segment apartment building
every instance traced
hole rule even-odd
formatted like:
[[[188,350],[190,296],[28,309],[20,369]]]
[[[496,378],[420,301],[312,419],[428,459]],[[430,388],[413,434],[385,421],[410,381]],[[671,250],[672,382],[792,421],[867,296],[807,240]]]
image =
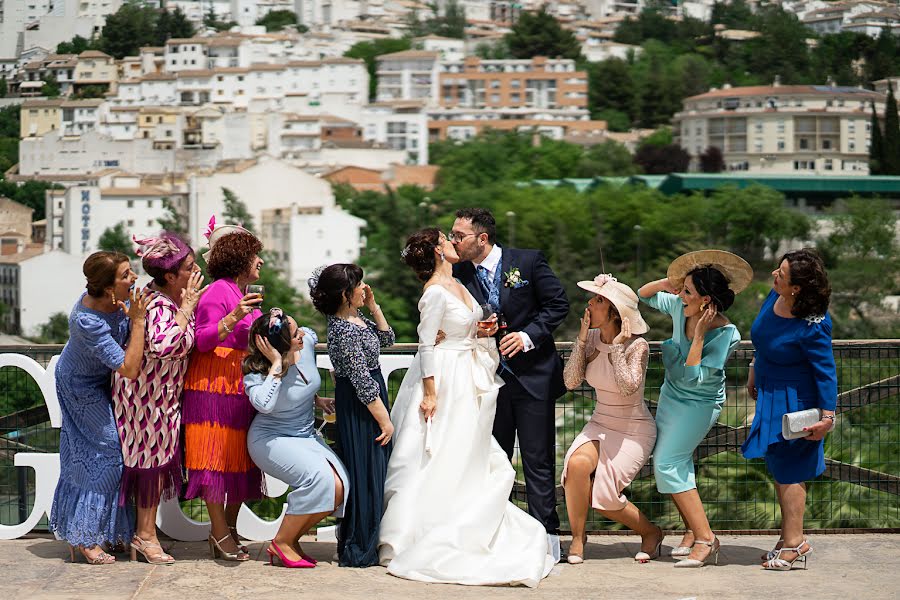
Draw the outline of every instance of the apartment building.
[[[879,113],[884,110],[885,94],[857,88],[828,85],[800,85],[794,86],[772,85],[716,89],[685,99],[683,110],[674,116],[674,129],[677,142],[693,155],[692,169],[698,169],[698,158],[708,147],[717,147],[723,152],[727,170],[777,174],[788,173],[829,175],[868,174],[868,150],[870,142],[870,103],[874,102]]]

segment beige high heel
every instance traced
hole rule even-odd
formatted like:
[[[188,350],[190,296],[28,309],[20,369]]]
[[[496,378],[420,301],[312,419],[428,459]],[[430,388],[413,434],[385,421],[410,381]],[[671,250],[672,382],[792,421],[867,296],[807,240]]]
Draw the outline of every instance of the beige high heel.
[[[161,545],[146,541],[135,535],[130,544],[130,557],[131,561],[136,561],[138,552],[142,555],[147,563],[155,565],[163,564],[168,565],[174,564],[174,558],[163,551]],[[159,549],[159,553],[153,552],[153,549]]]
[[[568,553],[566,560],[569,564],[575,565],[582,564],[584,561],[583,553],[584,555],[584,548],[586,545],[588,537],[586,533],[583,536],[583,550],[581,555],[578,554]]]
[[[227,561],[243,562],[248,561],[250,557],[248,553],[244,552],[239,549],[238,552],[227,552],[221,547],[221,543],[230,538],[230,533],[217,540],[210,534],[208,538],[209,548],[213,559],[220,558]]]
[[[116,563],[116,558],[102,550],[93,558],[89,558],[84,552],[85,549],[79,546],[77,548],[80,555],[84,557],[87,564],[96,565],[104,565]],[[70,561],[75,564],[76,561],[76,547],[69,544],[70,556]]]
[[[247,546],[241,544],[239,534],[238,536],[237,528],[229,526],[229,532],[240,551],[246,554],[249,554],[249,550]]]
[[[649,554],[640,550],[634,557],[634,560],[638,562],[645,563],[658,558],[661,553],[661,548],[665,535],[661,528],[657,527],[659,534],[659,540],[653,552]]]
[[[718,557],[720,548],[720,544],[718,538],[714,536],[713,541],[695,540],[694,544],[700,544],[710,546],[710,551],[705,558],[701,560],[691,559],[684,559],[674,564],[674,568],[699,568],[705,566],[710,560],[713,564],[718,565]]]

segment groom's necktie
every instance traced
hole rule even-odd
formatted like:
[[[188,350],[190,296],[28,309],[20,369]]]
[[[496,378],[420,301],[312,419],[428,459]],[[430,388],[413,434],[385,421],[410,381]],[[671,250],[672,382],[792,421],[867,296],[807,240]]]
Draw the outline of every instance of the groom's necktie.
[[[499,314],[500,310],[500,297],[499,290],[489,272],[485,267],[478,265],[476,269],[476,273],[479,281],[486,295],[487,302],[491,305],[495,312]]]
[[[488,302],[498,316],[500,313],[500,292],[498,282],[485,267],[479,265],[475,268],[477,276],[487,297]],[[503,373],[503,371],[511,371],[508,366],[505,359],[501,354],[500,359],[500,363],[498,367],[498,373]],[[499,274],[500,265],[497,265],[497,273]],[[498,337],[498,344],[500,338]]]

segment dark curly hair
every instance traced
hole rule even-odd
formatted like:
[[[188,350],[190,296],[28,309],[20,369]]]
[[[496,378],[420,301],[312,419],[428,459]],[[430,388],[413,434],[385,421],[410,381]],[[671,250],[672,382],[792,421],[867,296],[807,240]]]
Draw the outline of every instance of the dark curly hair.
[[[310,291],[310,297],[315,308],[324,315],[331,316],[336,314],[345,303],[350,301],[354,291],[363,279],[363,270],[357,264],[339,263],[328,266],[322,270],[317,279],[311,280]]]
[[[278,331],[270,332],[269,328],[270,314],[266,313],[256,319],[252,324],[249,331],[248,353],[242,362],[242,371],[244,375],[251,373],[268,373],[272,363],[260,350],[256,344],[256,335],[260,335],[268,340],[276,350],[282,354],[282,366],[286,365],[291,345],[291,332],[287,315],[282,316],[282,325]]]
[[[407,240],[403,258],[404,262],[413,269],[418,279],[423,282],[428,281],[434,273],[436,266],[436,261],[434,250],[440,242],[440,231],[433,227],[420,230],[412,234]]]
[[[207,266],[207,273],[215,280],[226,278],[235,279],[249,272],[254,259],[262,251],[263,245],[252,233],[236,232],[227,235],[216,241],[211,251]]]
[[[458,210],[455,214],[456,218],[465,219],[471,221],[473,229],[477,233],[488,233],[488,242],[492,245],[496,243],[496,222],[494,217],[489,210],[482,208],[467,208]]]
[[[113,251],[98,251],[90,255],[83,264],[83,272],[87,281],[87,292],[91,297],[100,298],[104,296],[107,288],[114,286],[118,269],[121,264],[130,262],[128,256],[122,253]]]
[[[735,294],[730,288],[728,279],[720,270],[712,266],[700,266],[693,269],[686,274],[691,278],[697,291],[700,296],[710,296],[711,300],[718,312],[724,312],[728,310],[734,302]]]
[[[823,260],[815,250],[809,247],[785,253],[779,262],[788,261],[789,269],[790,284],[799,286],[800,290],[794,300],[792,314],[796,317],[801,318],[824,315],[827,311],[830,303],[831,287]]]

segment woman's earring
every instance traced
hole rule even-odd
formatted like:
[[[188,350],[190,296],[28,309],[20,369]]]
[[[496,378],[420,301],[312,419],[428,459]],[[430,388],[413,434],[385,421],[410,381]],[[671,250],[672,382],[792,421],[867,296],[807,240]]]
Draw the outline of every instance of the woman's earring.
[[[703,302],[701,305],[700,309],[701,311],[702,312],[706,310],[708,306],[708,304],[707,302]]]
[[[112,291],[111,294],[111,298],[113,305],[117,305],[117,300],[114,291]]]
[[[440,253],[439,251],[439,256],[442,262],[445,260],[443,251],[441,251]]]

